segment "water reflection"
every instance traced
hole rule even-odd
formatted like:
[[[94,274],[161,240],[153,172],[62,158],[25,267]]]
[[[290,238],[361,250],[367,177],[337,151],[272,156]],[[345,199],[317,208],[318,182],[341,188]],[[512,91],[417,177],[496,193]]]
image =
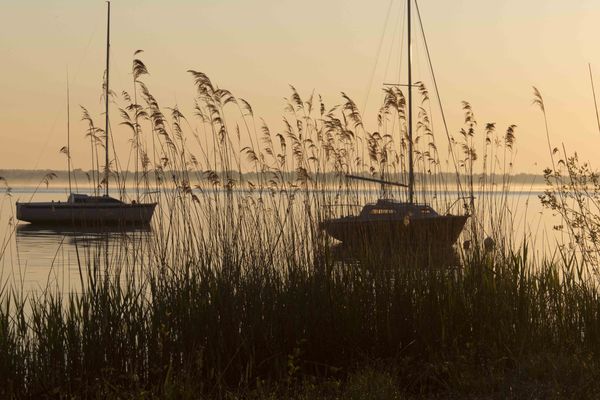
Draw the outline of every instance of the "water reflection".
[[[49,245],[53,245],[66,243],[70,244],[99,243],[119,241],[130,237],[150,238],[153,232],[151,225],[133,226],[128,225],[124,226],[86,227],[72,227],[50,226],[27,224],[19,224],[16,228],[16,232],[17,244],[24,245],[33,249],[37,252],[41,251],[40,246],[44,247]]]
[[[427,248],[419,247],[415,248],[407,246],[400,246],[393,248],[374,248],[368,249],[357,247],[348,246],[341,243],[330,246],[330,254],[335,262],[351,266],[364,266],[388,269],[403,267],[440,268],[457,267],[461,267],[461,258],[459,252],[456,247],[435,247]]]
[[[139,226],[133,225],[113,226],[91,227],[75,227],[73,226],[67,227],[52,225],[47,226],[30,224],[24,223],[26,224],[18,224],[16,229],[18,234],[23,234],[27,235],[28,233],[47,235],[45,234],[78,235],[83,235],[88,234],[92,235],[117,234],[136,232],[152,232],[152,228],[151,225],[143,225]]]
[[[150,240],[155,234],[150,226],[139,226],[100,228],[59,227],[55,226],[39,226],[28,224],[17,224],[15,231],[16,259],[5,267],[3,280],[8,281],[28,292],[34,290],[42,290],[49,285],[55,285],[63,292],[71,292],[80,290],[82,282],[86,281],[88,274],[97,267],[112,274],[124,267],[138,268],[143,255],[147,253]]]

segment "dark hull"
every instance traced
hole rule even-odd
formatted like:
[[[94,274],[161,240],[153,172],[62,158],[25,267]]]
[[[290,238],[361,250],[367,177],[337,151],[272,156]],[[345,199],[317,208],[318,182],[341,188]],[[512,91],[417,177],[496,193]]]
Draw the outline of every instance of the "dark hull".
[[[457,240],[468,218],[467,216],[456,216],[448,215],[414,219],[407,221],[400,219],[365,220],[355,217],[326,220],[322,224],[322,228],[331,236],[348,246],[357,246],[361,248],[369,248],[376,249],[380,248],[397,249],[406,246],[413,248],[445,248],[453,246]]]
[[[81,204],[59,203],[56,202],[52,203],[17,203],[17,219],[37,225],[60,226],[96,227],[109,226],[144,225],[149,224],[153,215],[156,203],[144,204]]]

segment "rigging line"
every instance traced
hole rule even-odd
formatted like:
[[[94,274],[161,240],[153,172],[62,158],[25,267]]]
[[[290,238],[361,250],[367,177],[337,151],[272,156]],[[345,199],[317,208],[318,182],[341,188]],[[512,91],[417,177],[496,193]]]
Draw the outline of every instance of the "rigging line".
[[[434,115],[431,100],[429,96],[429,92],[423,82],[423,87],[427,92],[427,96],[426,100],[421,103],[422,111],[428,116],[429,120],[427,126],[431,134],[430,137],[431,142],[434,146],[433,150],[433,154],[432,158],[435,160],[436,164],[434,164],[434,170],[437,175],[433,178],[435,187],[434,197],[438,197],[438,184],[444,188],[447,192],[447,186],[445,181],[445,177],[439,168],[437,162],[439,162],[439,157],[436,138],[432,133],[436,130],[434,123]],[[432,152],[432,150],[428,143],[428,151]]]
[[[71,167],[71,159],[70,136],[70,101],[69,82],[69,78],[68,67],[67,70],[67,153],[68,178],[69,190],[69,196],[72,192]]]
[[[591,84],[593,97],[594,99],[594,103],[596,116],[598,127],[599,133],[600,131],[600,118],[598,109],[597,100],[593,78],[591,66],[591,63],[588,63],[588,67],[589,71]]]
[[[58,114],[59,110],[58,105],[56,111],[54,112],[55,118],[51,126],[49,134],[46,136],[46,140],[43,145],[38,156],[34,165],[33,170],[36,170],[39,165],[42,155],[45,155],[48,144],[54,132],[58,118]],[[84,56],[80,59],[78,67],[77,67],[74,80],[75,84],[77,83],[77,78],[81,69],[83,61],[87,56],[88,51],[92,41],[96,33],[98,25],[98,19],[89,38],[86,46],[84,50]]]
[[[392,59],[392,55],[397,46],[399,46],[400,50],[398,58],[398,78],[390,77],[392,80],[397,79],[399,86],[404,86],[400,84],[401,80],[402,63],[404,48],[404,42],[402,38],[406,21],[406,10],[403,6],[404,2],[401,2],[398,11],[397,21],[392,34],[392,41],[388,58],[384,72],[384,80],[388,76],[388,72],[390,69],[390,64]],[[396,129],[396,123],[398,123],[398,137],[400,144],[402,141],[402,127],[400,115],[396,114],[392,121],[392,125],[390,129],[392,137]],[[385,89],[381,94],[381,103],[383,104],[387,95]],[[404,174],[402,161],[400,163],[400,167],[399,176],[403,176]],[[383,120],[387,122],[387,118]],[[391,75],[394,75],[393,71]]]
[[[51,125],[49,134],[46,137],[46,139],[39,154],[36,158],[36,161],[34,165],[33,170],[36,170],[40,162],[42,155],[44,155],[48,146],[50,140],[55,130],[58,119],[58,108],[57,111],[54,113],[55,115],[54,119]]]
[[[399,68],[401,68],[402,60],[402,33],[404,29],[404,13],[402,8],[399,8],[398,13],[397,21],[394,25],[390,47],[387,57],[387,59],[383,73],[384,80],[387,80],[388,73],[393,56],[395,50],[397,45],[396,43],[398,40],[401,50],[399,58]],[[400,78],[398,78],[398,82],[400,82]]]
[[[110,120],[108,126],[110,134],[110,141],[112,146],[113,160],[114,161],[113,176],[117,186],[119,195],[120,195],[122,200],[124,199],[121,193],[121,183],[119,174],[122,170],[120,161],[117,154],[116,149],[112,127]],[[109,159],[109,166],[111,165],[111,161]],[[110,173],[109,176],[110,179]]]
[[[401,83],[402,77],[402,61],[405,48],[404,44],[405,46],[404,40],[402,40],[402,32],[404,32],[405,28],[407,14],[404,9],[401,9],[400,16],[401,14],[402,20],[400,26],[400,49],[398,65],[398,71],[397,82]]]
[[[434,71],[428,44],[427,41],[423,26],[422,18],[418,4],[418,0],[415,0],[416,9],[419,22],[427,56],[435,91],[437,96],[443,123],[446,134],[448,140],[448,144],[450,149],[452,144],[444,111],[442,105],[441,97],[439,93],[437,82]],[[450,151],[455,168],[456,176],[459,192],[462,196],[463,191],[458,170],[458,165],[454,151]]]
[[[386,33],[393,2],[395,0],[390,0],[387,11],[383,29],[380,38],[376,56],[368,86],[367,87],[367,93],[363,107],[363,112],[365,111],[367,106],[374,78],[378,63],[382,48],[383,44],[383,40],[385,36],[385,31]]]

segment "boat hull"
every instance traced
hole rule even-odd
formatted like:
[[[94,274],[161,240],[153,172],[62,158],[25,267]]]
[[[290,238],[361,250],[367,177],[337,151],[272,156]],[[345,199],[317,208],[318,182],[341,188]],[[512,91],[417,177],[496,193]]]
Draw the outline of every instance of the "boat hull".
[[[448,215],[426,218],[422,218],[406,220],[402,219],[372,220],[362,220],[357,217],[349,217],[323,221],[321,226],[328,234],[346,245],[375,249],[383,248],[390,249],[397,249],[403,246],[408,246],[412,248],[449,248],[456,242],[468,218],[467,216],[459,216]]]
[[[17,219],[34,224],[47,225],[74,226],[87,226],[91,227],[104,226],[135,225],[142,225],[149,224],[153,215],[156,203],[142,204],[125,204],[121,203],[113,204],[75,204],[55,202],[45,203],[17,203],[16,207],[17,211]]]

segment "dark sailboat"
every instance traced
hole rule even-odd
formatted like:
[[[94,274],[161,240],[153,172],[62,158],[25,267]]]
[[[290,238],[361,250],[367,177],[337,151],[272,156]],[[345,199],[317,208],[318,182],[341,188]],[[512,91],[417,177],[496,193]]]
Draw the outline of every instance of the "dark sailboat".
[[[394,183],[376,179],[347,175],[351,179],[359,179],[387,185],[401,186],[406,188],[408,193],[408,201],[399,201],[388,199],[379,199],[374,203],[366,204],[359,215],[354,215],[324,220],[320,225],[327,234],[341,242],[345,247],[352,248],[394,250],[437,251],[451,248],[457,240],[465,225],[469,215],[441,215],[429,205],[415,202],[415,179],[413,153],[413,99],[412,92],[413,88],[411,50],[411,4],[413,0],[407,0],[408,26],[408,105],[407,120],[408,134],[408,184]]]
[[[105,165],[104,176],[105,194],[101,196],[94,196],[71,193],[66,202],[16,202],[16,209],[17,219],[34,224],[65,226],[94,227],[113,226],[146,225],[150,223],[157,203],[140,203],[134,201],[130,204],[109,196],[109,65],[110,43],[110,2],[108,2],[107,18],[106,67],[105,102]],[[68,153],[69,163],[69,174],[70,172],[70,156]]]
[[[457,240],[469,216],[445,215],[440,215],[433,208],[426,204],[410,203],[384,199],[379,199],[376,203],[368,204],[364,206],[359,215],[326,220],[322,222],[322,227],[328,234],[346,245],[371,248],[375,249],[382,246],[386,248],[396,248],[409,246],[417,250],[428,249],[441,249],[451,247]]]

